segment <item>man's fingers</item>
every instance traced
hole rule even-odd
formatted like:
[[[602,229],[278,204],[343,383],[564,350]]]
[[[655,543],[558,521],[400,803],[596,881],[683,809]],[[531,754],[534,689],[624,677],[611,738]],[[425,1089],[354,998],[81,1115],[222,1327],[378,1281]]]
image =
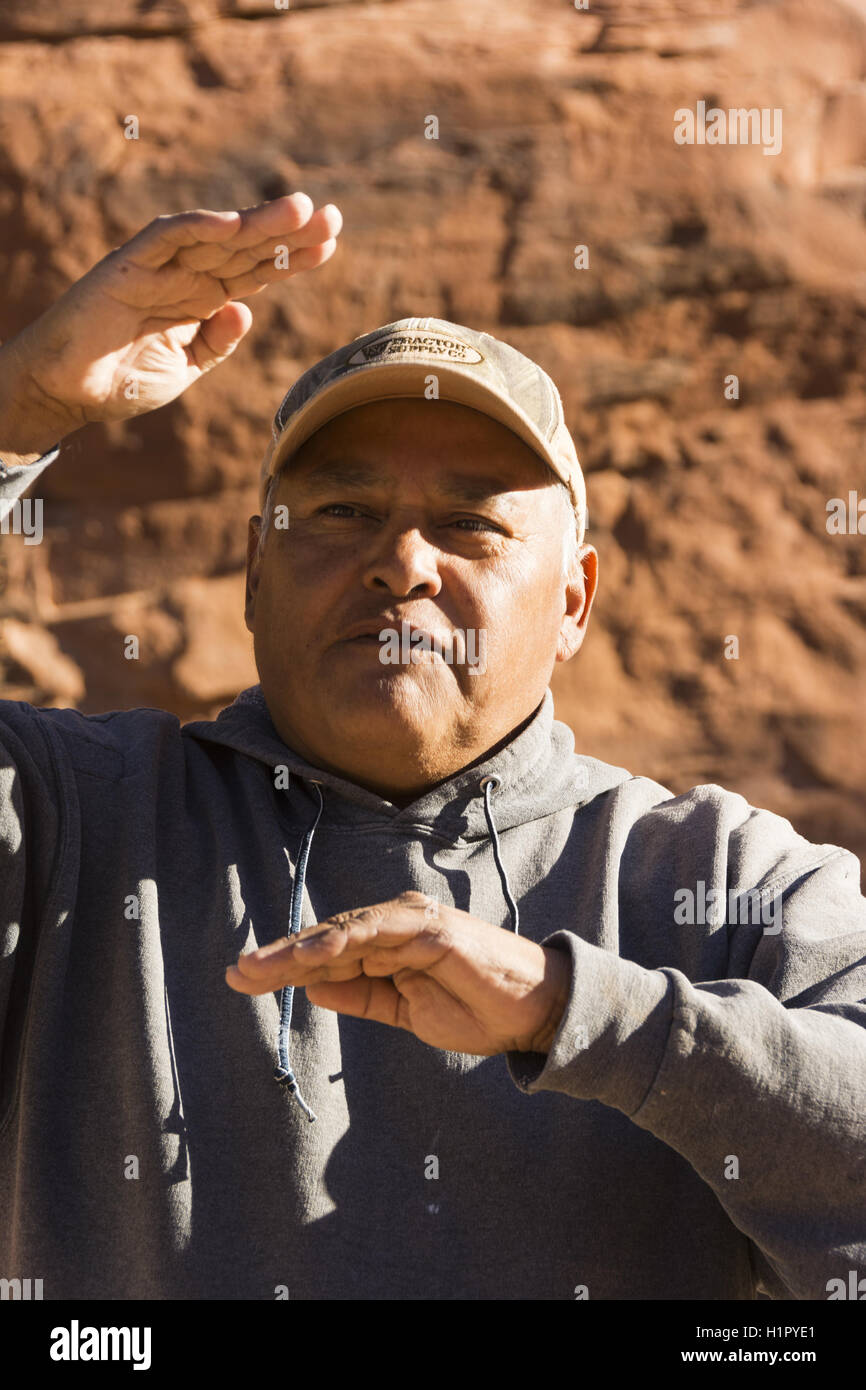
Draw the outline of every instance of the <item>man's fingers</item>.
[[[226,306],[229,301],[238,297],[220,281],[208,276],[202,276],[200,286],[185,297],[169,303],[159,303],[158,317],[170,321],[181,322],[192,318],[207,320],[214,316]]]
[[[260,995],[281,988],[289,982],[296,988],[306,988],[309,984],[350,981],[361,977],[363,973],[361,961],[352,961],[341,964],[330,964],[325,967],[312,965],[308,971],[296,966],[290,970],[286,967],[269,975],[251,974],[241,966],[245,959],[242,955],[237,964],[226,968],[226,979],[237,992],[253,995]],[[286,978],[290,973],[291,979]]]
[[[290,252],[287,258],[282,256],[278,267],[276,260],[260,262],[254,269],[232,278],[222,279],[232,299],[241,299],[257,292],[266,286],[288,278],[302,271],[314,269],[323,264],[333,255],[337,245],[336,238],[317,246],[309,247]],[[288,266],[281,264],[288,258]]]
[[[232,243],[185,248],[180,251],[172,264],[218,276],[224,280],[254,269],[261,262],[275,262],[281,247],[288,249],[294,245],[294,238],[288,235],[282,241],[277,237],[272,236],[247,248],[236,250]]]
[[[201,272],[217,271],[235,258],[233,252],[228,251],[225,241],[213,244],[198,243],[181,248],[174,257],[172,264],[191,270]]]
[[[307,194],[299,192],[246,209],[220,212],[201,209],[157,217],[124,247],[125,258],[132,264],[145,269],[158,269],[174,258],[191,269],[210,270],[229,259],[235,252],[266,244],[283,236],[295,239],[312,220],[315,226],[294,244],[303,245],[311,244],[305,237],[318,241],[334,236],[343,222],[338,209],[331,204],[314,215],[314,203]],[[212,243],[232,244],[222,255],[222,262],[208,253]]]
[[[348,933],[319,926],[315,933],[299,939],[297,935],[276,940],[254,951],[238,956],[237,967],[243,976],[258,980],[276,978],[290,965],[294,971],[315,970],[329,965],[349,948],[350,938]],[[356,930],[351,939],[353,950],[350,958],[353,962],[375,931],[373,930]],[[309,941],[312,945],[299,950],[302,941]]]
[[[230,973],[237,984],[247,986],[246,992],[258,993],[290,983],[300,986],[324,980],[348,980],[362,973],[370,977],[387,977],[402,967],[420,971],[432,970],[449,955],[450,943],[424,934],[414,935],[398,944],[381,946],[368,939],[349,938],[342,932],[327,931],[322,933],[309,949],[295,945],[288,947],[275,943],[273,953],[241,955]]]
[[[319,209],[305,226],[296,232],[270,236],[246,248],[236,249],[234,242],[221,246],[203,246],[184,249],[178,253],[175,263],[197,269],[208,270],[225,280],[233,278],[260,265],[285,260],[287,252],[291,254],[302,248],[313,248],[336,241],[343,219],[335,208],[336,217],[329,216],[326,209]]]
[[[238,211],[214,212],[206,210],[196,210],[188,212],[157,217],[123,247],[125,261],[145,269],[157,269],[172,259],[181,247],[231,240],[241,226],[242,216]]]
[[[347,982],[322,981],[306,986],[308,997],[314,1005],[338,1011],[345,1014],[398,1027],[409,1028],[409,1005],[390,980],[361,977]]]
[[[282,236],[293,235],[308,223],[314,212],[314,201],[304,192],[296,192],[240,211],[241,227],[232,237],[233,249],[246,249],[272,237],[278,240]]]
[[[159,305],[162,316],[208,318],[230,301],[257,294],[263,288],[305,270],[315,269],[332,257],[343,218],[332,203],[308,215],[313,205],[306,194],[296,194],[239,213],[214,213],[203,210],[156,219],[124,248],[124,259],[146,275],[118,285],[113,292],[126,304]]]
[[[342,215],[335,205],[329,204],[315,211],[306,223],[293,232],[285,234],[291,248],[311,247],[336,238],[342,229]]]
[[[410,891],[399,899],[342,912],[295,935],[281,938],[240,956],[235,969],[244,977],[257,983],[272,982],[287,972],[301,974],[318,970],[339,970],[361,959],[377,973],[387,974],[402,965],[422,970],[436,964],[452,947],[451,936],[441,923],[430,920],[422,910],[431,901],[424,895]]]

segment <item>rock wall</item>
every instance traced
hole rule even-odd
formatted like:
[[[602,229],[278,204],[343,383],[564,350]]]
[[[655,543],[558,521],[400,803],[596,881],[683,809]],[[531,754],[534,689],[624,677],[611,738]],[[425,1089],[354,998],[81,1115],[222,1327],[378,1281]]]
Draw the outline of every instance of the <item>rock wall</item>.
[[[213,715],[256,675],[242,614],[245,518],[256,510],[256,476],[275,406],[304,367],[343,341],[399,316],[435,314],[496,333],[537,358],[558,381],[589,484],[590,539],[600,551],[600,591],[584,651],[554,677],[558,714],[573,726],[580,749],[681,789],[715,780],[788,817],[803,834],[865,853],[866,534],[829,534],[827,501],[866,496],[866,8],[861,0],[780,3],[591,0],[585,12],[562,0],[387,0],[292,0],[289,7],[247,0],[5,0],[0,25],[0,338],[10,337],[103,255],[160,212],[247,205],[297,189],[341,207],[346,222],[338,253],[325,269],[254,298],[254,328],[234,359],[169,407],[116,428],[87,427],[72,438],[36,490],[44,500],[44,543],[2,538],[0,669],[4,697],[95,710],[160,705],[185,718]],[[698,105],[783,111],[782,149],[674,142],[674,111]],[[140,659],[124,660],[123,637],[139,635]],[[439,140],[424,139],[429,114],[439,118]],[[126,116],[138,117],[139,139],[125,139]],[[589,266],[575,269],[575,246],[587,246]],[[740,395],[726,399],[725,379],[734,375]]]

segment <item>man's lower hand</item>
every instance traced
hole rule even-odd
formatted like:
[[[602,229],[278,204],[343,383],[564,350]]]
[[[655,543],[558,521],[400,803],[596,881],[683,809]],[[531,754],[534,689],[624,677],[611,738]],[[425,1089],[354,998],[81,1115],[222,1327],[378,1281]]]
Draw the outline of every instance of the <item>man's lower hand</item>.
[[[570,993],[571,963],[566,953],[544,947],[416,892],[406,892],[395,899],[335,916],[243,956],[226,973],[227,984],[242,994],[263,994],[290,985],[305,987],[312,1003],[328,1009],[406,1029],[431,1046],[483,1057],[510,1051],[546,1053],[554,1040]]]

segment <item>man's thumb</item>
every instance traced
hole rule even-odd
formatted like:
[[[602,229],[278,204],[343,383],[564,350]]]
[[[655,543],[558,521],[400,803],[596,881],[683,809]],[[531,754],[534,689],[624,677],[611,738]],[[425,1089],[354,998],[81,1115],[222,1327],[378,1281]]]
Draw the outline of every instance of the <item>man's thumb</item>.
[[[231,301],[203,323],[189,349],[194,355],[196,364],[202,372],[208,371],[229,356],[235,349],[251,327],[253,319],[252,312],[246,304],[239,301]]]

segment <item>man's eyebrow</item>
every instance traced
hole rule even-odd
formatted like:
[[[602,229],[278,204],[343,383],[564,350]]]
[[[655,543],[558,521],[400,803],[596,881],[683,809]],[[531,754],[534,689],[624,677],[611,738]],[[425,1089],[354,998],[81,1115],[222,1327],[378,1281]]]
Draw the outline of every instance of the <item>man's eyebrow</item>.
[[[443,477],[434,489],[438,495],[458,498],[465,501],[476,501],[495,498],[500,495],[514,490],[513,485],[509,486],[503,479],[479,474],[453,473]]]
[[[311,472],[298,478],[298,484],[305,492],[316,493],[325,493],[335,486],[382,486],[390,482],[390,478],[367,465],[346,460],[335,460],[319,465]]]
[[[388,486],[392,480],[392,475],[387,475],[368,465],[343,459],[324,463],[297,481],[304,492],[312,494],[326,493],[336,486]],[[450,473],[438,479],[433,489],[435,495],[467,501],[477,501],[494,498],[499,494],[514,490],[504,480],[479,474],[463,473]]]

